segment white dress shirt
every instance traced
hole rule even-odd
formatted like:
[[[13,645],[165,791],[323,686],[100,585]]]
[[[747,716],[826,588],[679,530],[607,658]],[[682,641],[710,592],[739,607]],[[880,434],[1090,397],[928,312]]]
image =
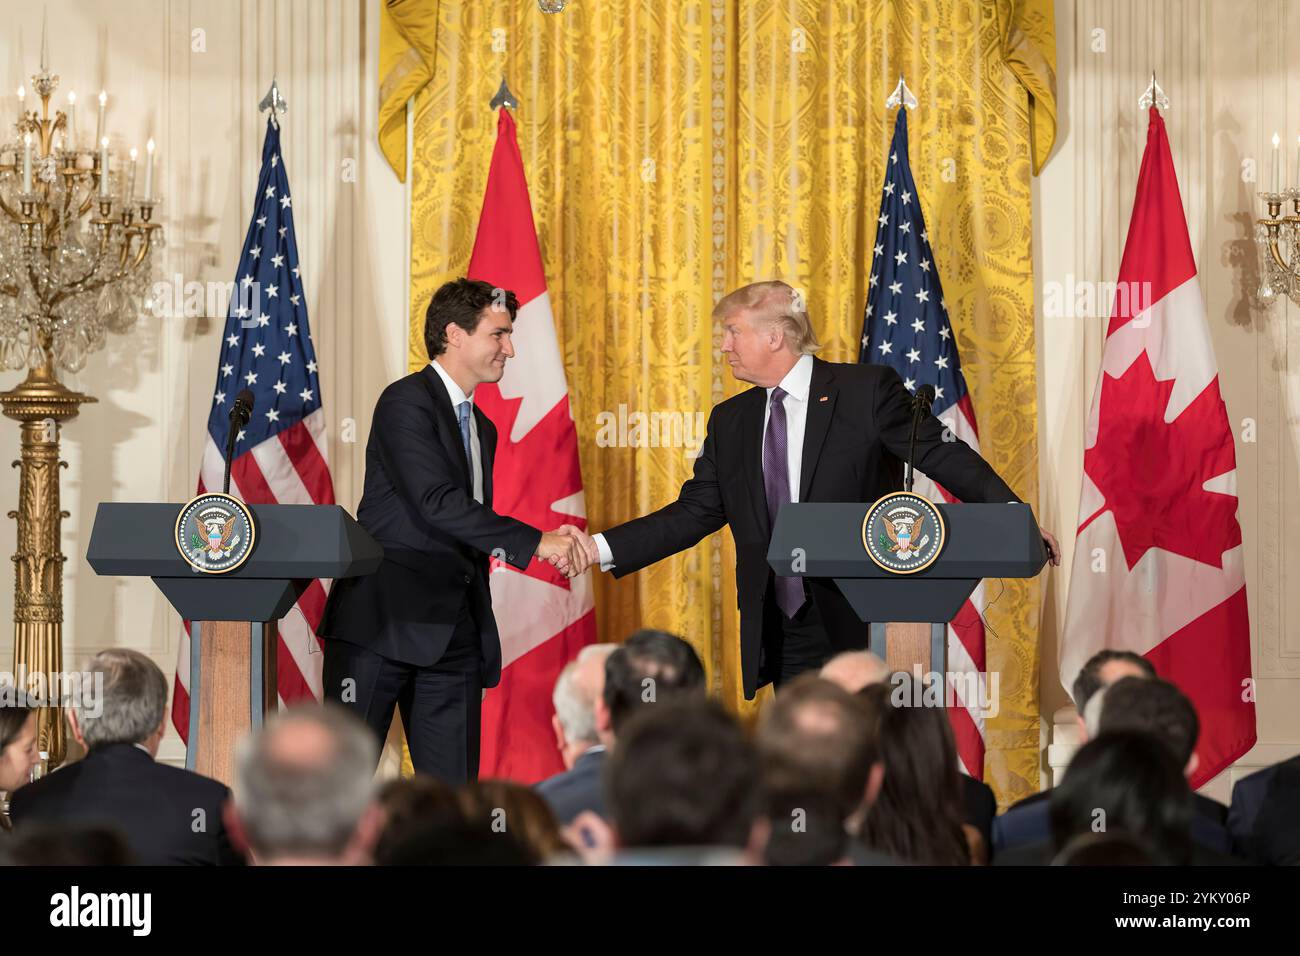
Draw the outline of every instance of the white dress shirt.
[[[463,445],[459,427],[459,406],[467,402],[470,406],[469,420],[472,485],[473,498],[482,505],[484,501],[482,461],[476,422],[473,412],[472,393],[467,396],[461,388],[435,359],[430,362],[431,367],[437,372],[448,392],[452,403],[453,415],[457,420],[456,438],[458,445]]]
[[[787,463],[789,487],[792,503],[799,500],[802,454],[813,362],[813,356],[805,354],[799,358],[779,384],[786,393],[782,403],[786,413],[787,427]],[[601,571],[607,571],[614,567],[612,552],[602,534],[598,533],[593,536],[598,548]],[[762,433],[759,441],[765,443],[773,388],[769,387],[766,391]],[[762,480],[761,471],[758,479]]]

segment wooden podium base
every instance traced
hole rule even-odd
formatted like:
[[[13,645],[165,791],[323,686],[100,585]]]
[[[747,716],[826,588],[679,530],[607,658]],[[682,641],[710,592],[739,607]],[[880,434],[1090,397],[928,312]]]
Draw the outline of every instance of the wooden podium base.
[[[186,768],[231,786],[234,778],[234,751],[236,742],[251,729],[261,726],[264,714],[275,712],[278,700],[277,663],[278,633],[276,622],[207,621],[191,623],[190,714]]]
[[[894,622],[890,623],[876,623],[872,622],[869,631],[869,649],[878,656],[885,660],[890,672],[904,672],[913,675],[918,664],[923,677],[933,672],[945,673],[947,661],[946,624],[911,623]]]

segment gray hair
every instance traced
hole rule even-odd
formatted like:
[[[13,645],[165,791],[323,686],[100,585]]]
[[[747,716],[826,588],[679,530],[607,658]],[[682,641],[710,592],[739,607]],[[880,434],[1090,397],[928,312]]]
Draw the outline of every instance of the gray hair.
[[[582,648],[574,659],[563,668],[553,691],[553,704],[566,738],[573,743],[589,742],[596,743],[598,738],[595,722],[595,696],[590,689],[577,686],[576,675],[579,665],[597,654],[608,656],[618,645],[612,643],[591,644]]]
[[[337,857],[346,847],[373,798],[375,770],[380,752],[374,735],[361,721],[335,704],[294,706],[268,720],[263,728],[244,737],[236,747],[233,803],[252,850],[266,859],[286,856]]]
[[[168,682],[160,668],[146,655],[136,650],[124,648],[110,648],[93,655],[85,668],[91,675],[102,676],[102,696],[100,700],[89,699],[85,694],[75,694],[73,707],[79,728],[88,748],[117,743],[138,744],[150,737],[163,723],[168,695]]]

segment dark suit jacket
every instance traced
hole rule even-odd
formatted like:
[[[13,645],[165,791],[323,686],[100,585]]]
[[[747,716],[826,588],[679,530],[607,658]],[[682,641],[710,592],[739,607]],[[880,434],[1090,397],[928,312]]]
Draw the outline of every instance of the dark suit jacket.
[[[110,744],[93,748],[85,757],[13,792],[10,810],[16,836],[21,835],[25,827],[39,823],[105,825],[117,830],[125,839],[137,861],[145,865],[229,865],[243,862],[231,846],[222,818],[222,808],[230,793],[223,784],[195,773],[156,762],[148,753],[131,744]],[[204,824],[200,832],[194,832],[199,819]]]
[[[995,861],[1001,856],[1051,839],[1050,804],[1051,790],[1036,793],[1018,802],[994,820],[991,854]],[[1215,800],[1194,792],[1192,796],[1194,813],[1191,829],[1192,839],[1196,845],[1211,853],[1226,855],[1232,851],[1231,841],[1225,826],[1226,809]]]
[[[692,478],[683,485],[677,500],[655,512],[603,532],[614,561],[614,576],[627,575],[689,547],[728,524],[735,540],[743,686],[747,700],[773,676],[759,671],[764,639],[764,599],[773,577],[766,558],[771,531],[767,510],[761,461],[767,390],[756,386],[714,407]],[[801,462],[799,502],[871,502],[902,487],[902,462],[907,454],[911,422],[910,397],[896,371],[881,365],[831,364],[814,358]],[[927,417],[917,432],[915,466],[963,502],[1005,502],[1019,499],[982,458],[961,440],[944,441],[944,428],[935,417]],[[869,633],[830,578],[806,578],[805,583],[825,625],[833,652],[866,647]]]
[[[376,405],[367,446],[365,481],[356,519],[384,549],[384,559],[375,574],[335,582],[318,633],[365,647],[387,658],[419,666],[430,666],[442,656],[451,638],[460,609],[467,600],[480,633],[483,686],[496,686],[501,675],[501,648],[488,585],[489,558],[493,553],[521,570],[528,566],[542,535],[538,529],[492,511],[492,473],[497,431],[485,414],[473,407],[482,459],[484,504],[474,500],[471,474],[454,409],[445,385],[431,366],[388,385]]]
[[[597,750],[583,753],[570,769],[555,775],[537,784],[535,789],[548,803],[561,825],[569,825],[581,811],[591,810],[604,819],[606,815],[602,775],[606,761],[606,750]]]
[[[1253,773],[1237,782],[1233,788],[1227,822],[1236,854],[1257,864],[1300,864],[1300,755]]]

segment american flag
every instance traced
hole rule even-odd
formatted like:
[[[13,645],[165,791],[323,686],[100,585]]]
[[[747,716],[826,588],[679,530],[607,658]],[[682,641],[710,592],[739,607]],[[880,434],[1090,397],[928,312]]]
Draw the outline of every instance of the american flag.
[[[222,490],[230,407],[240,390],[247,387],[254,395],[252,417],[237,434],[231,469],[230,493],[251,504],[332,504],[335,500],[327,453],[319,377],[310,332],[293,226],[292,204],[277,124],[268,121],[252,219],[244,242],[223,335],[197,491]],[[313,581],[287,616],[279,622],[278,689],[282,702],[321,697],[321,646],[315,632],[326,602],[328,581]],[[188,683],[189,636],[186,627],[181,644],[172,713],[173,723],[182,738],[187,740],[189,709]]]
[[[900,106],[887,162],[862,333],[860,361],[888,365],[896,370],[910,391],[927,384],[936,389],[932,411],[957,437],[979,452],[976,418],[963,375],[945,301],[909,163],[906,108]],[[948,672],[977,675],[981,700],[962,701],[961,689],[970,686],[968,678],[952,681],[958,697],[948,709],[963,770],[974,778],[983,779],[984,731],[981,703],[986,702],[985,679],[984,587],[981,582],[948,627]],[[917,470],[913,490],[933,501],[952,502],[958,500]]]

